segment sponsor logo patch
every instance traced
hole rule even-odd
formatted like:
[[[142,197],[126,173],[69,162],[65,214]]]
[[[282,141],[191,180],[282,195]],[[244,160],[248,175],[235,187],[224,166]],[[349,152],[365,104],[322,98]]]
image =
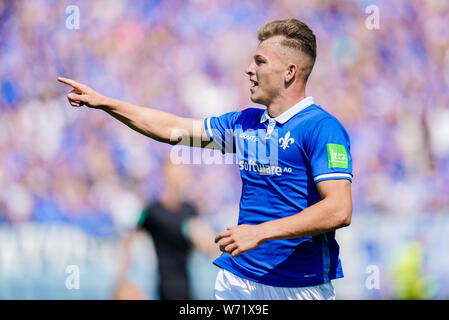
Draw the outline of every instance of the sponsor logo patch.
[[[346,150],[344,146],[339,144],[327,144],[328,164],[330,169],[331,168],[348,168],[348,158]]]

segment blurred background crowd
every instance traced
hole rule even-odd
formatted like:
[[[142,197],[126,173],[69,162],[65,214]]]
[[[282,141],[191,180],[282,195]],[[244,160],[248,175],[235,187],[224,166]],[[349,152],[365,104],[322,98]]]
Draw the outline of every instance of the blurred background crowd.
[[[244,72],[257,46],[257,29],[269,20],[295,17],[307,23],[317,36],[317,59],[306,93],[315,98],[315,102],[339,118],[349,132],[354,166],[353,200],[355,231],[358,219],[375,216],[393,229],[401,227],[392,222],[414,221],[408,240],[421,239],[427,235],[419,234],[416,221],[448,221],[449,203],[449,2],[444,0],[299,1],[295,0],[269,1],[214,1],[202,0],[180,1],[149,1],[137,0],[55,1],[49,0],[15,1],[0,0],[0,225],[3,235],[23,224],[69,226],[94,239],[111,239],[136,225],[141,210],[147,203],[159,198],[162,189],[161,166],[171,147],[151,140],[134,132],[102,111],[72,108],[65,99],[69,88],[55,81],[58,76],[71,78],[88,85],[103,94],[139,105],[152,107],[179,115],[200,118],[256,106],[249,99],[249,81]],[[199,208],[200,215],[217,231],[236,222],[241,183],[236,165],[188,165],[192,175],[185,197]],[[374,4],[379,10],[379,29],[368,28],[366,8]],[[79,8],[79,28],[72,29],[66,24],[71,15],[65,11],[70,4]],[[370,243],[360,249],[360,255],[376,256],[376,251]],[[393,290],[374,295],[366,293],[358,296],[380,298],[393,296]],[[6,294],[0,288],[0,297],[20,297],[20,292]],[[447,250],[436,264],[448,263]],[[354,298],[352,291],[346,291],[343,297]],[[0,272],[0,282],[11,278]],[[348,241],[358,242],[357,238],[348,236]],[[449,293],[439,291],[439,297]]]

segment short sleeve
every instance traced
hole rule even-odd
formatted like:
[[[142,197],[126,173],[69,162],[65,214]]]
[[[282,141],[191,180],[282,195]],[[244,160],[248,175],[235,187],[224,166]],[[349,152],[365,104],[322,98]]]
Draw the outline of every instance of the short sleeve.
[[[145,208],[141,211],[136,227],[139,228],[144,228],[144,225],[147,219],[147,208]]]
[[[192,220],[198,216],[198,212],[195,206],[194,206],[190,204],[186,204],[187,211],[186,218],[182,221],[181,228],[181,232],[185,239],[190,241],[191,240],[191,236],[188,225]]]
[[[318,121],[316,125],[310,133],[307,142],[307,150],[309,155],[312,174],[315,183],[326,180],[339,179],[346,179],[352,181],[353,176],[352,171],[352,158],[350,152],[350,141],[349,136],[342,124],[335,117],[328,117]]]
[[[234,136],[235,124],[242,111],[235,111],[234,112],[230,112],[217,117],[204,118],[205,129],[208,135],[210,140],[214,142],[219,149],[224,153],[235,153],[235,145]]]

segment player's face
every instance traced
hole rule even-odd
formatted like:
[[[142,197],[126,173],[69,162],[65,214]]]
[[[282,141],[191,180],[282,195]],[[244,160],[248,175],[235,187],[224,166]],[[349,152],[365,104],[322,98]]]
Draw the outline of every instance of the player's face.
[[[262,41],[259,45],[251,63],[246,70],[246,74],[248,74],[252,85],[250,89],[251,93],[251,101],[265,105],[269,105],[273,100],[281,94],[285,84],[285,78],[286,64],[281,55],[280,41],[283,39],[278,36],[276,37],[272,37],[266,40]]]
[[[187,169],[187,168],[182,165],[177,165],[170,162],[165,164],[163,174],[164,172],[164,177],[168,186],[178,189],[182,190],[186,185],[186,183],[190,180],[189,173]]]

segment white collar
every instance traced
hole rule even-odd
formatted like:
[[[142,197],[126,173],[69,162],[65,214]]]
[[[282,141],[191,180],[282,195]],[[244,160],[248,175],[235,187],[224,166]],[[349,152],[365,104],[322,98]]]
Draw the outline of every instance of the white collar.
[[[286,122],[295,115],[302,110],[311,105],[314,104],[314,100],[312,96],[308,97],[307,97],[300,101],[296,104],[285,111],[280,115],[274,118],[271,118],[267,110],[265,110],[261,117],[260,123],[261,122],[262,123],[266,121],[267,120],[273,119],[277,122],[282,124]]]

